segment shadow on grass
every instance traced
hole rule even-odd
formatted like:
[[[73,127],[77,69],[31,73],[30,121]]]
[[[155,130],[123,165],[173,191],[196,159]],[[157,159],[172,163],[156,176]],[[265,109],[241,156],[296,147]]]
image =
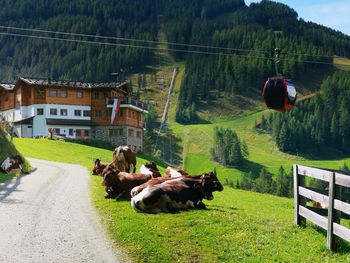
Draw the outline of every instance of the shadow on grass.
[[[209,207],[207,206],[208,207],[204,210],[214,211],[227,212],[229,210],[235,211],[238,210],[236,207],[227,207],[215,205],[209,205]]]
[[[244,160],[244,164],[239,167],[235,167],[239,170],[245,173],[247,173],[251,172],[256,180],[257,176],[258,177],[262,168],[266,168],[266,167],[258,163],[253,162],[249,160]]]
[[[9,177],[7,182],[0,184],[0,202],[3,202],[6,198],[10,196],[12,192],[17,191],[17,188],[20,183],[23,176],[19,176],[14,179],[15,180],[8,180],[10,179],[12,179]],[[15,177],[15,175],[8,174],[10,175],[7,176],[10,176]]]
[[[336,245],[335,243],[336,249],[337,250],[333,251],[339,254],[349,254],[350,250],[350,244],[342,239],[340,238],[336,238]],[[315,225],[310,226],[315,229],[318,233],[322,234],[325,238],[326,239],[327,237],[327,231],[320,227]],[[326,242],[326,240],[324,241]]]

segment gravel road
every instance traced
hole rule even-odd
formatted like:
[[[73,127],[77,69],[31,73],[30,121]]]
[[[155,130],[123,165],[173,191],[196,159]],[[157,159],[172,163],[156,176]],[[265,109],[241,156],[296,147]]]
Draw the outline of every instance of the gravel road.
[[[90,202],[88,191],[89,171],[81,166],[39,160],[28,159],[37,170],[31,174],[15,178],[5,183],[0,184],[0,262],[120,262],[126,262],[125,258],[113,251],[110,243],[98,222],[97,216]]]

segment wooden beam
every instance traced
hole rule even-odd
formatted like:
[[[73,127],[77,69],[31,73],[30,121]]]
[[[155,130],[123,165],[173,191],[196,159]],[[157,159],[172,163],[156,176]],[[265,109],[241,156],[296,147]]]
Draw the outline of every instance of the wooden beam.
[[[337,223],[335,223],[333,224],[334,234],[343,239],[349,242],[350,242],[350,230],[347,228]]]
[[[335,173],[335,182],[338,186],[339,185],[347,187],[350,187],[350,176],[348,175],[341,174],[339,173]]]
[[[310,206],[306,206],[306,208],[318,214],[318,215],[325,216],[327,217],[328,215],[328,209],[321,208]],[[349,217],[350,219],[350,216]]]
[[[299,195],[301,195],[316,202],[318,202],[323,205],[326,206],[328,206],[329,200],[328,196],[315,192],[304,187],[299,186]]]
[[[299,206],[299,210],[300,214],[301,215],[315,224],[326,230],[327,230],[327,220],[325,217],[321,216],[302,206]]]
[[[336,199],[334,201],[334,208],[340,211],[349,215],[350,215],[350,204],[347,203]]]
[[[329,182],[329,178],[332,173],[332,172],[325,170],[299,165],[298,166],[298,174],[305,176],[307,176],[324,181]]]

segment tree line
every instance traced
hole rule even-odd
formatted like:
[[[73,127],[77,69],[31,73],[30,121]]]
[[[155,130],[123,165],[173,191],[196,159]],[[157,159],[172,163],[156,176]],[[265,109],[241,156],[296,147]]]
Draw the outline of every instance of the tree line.
[[[323,82],[319,93],[312,98],[303,100],[297,103],[293,110],[282,113],[275,113],[269,114],[266,118],[263,114],[261,119],[256,121],[255,125],[257,129],[265,131],[271,134],[280,150],[285,152],[300,153],[315,153],[332,149],[346,153],[349,153],[350,145],[350,73],[345,71],[337,71]]]
[[[226,128],[221,128],[216,126],[214,129],[214,147],[210,149],[211,158],[215,161],[225,166],[234,166],[236,167],[242,165],[243,161],[249,156],[249,151],[247,145],[245,141],[240,139],[236,133],[236,132],[230,129]]]

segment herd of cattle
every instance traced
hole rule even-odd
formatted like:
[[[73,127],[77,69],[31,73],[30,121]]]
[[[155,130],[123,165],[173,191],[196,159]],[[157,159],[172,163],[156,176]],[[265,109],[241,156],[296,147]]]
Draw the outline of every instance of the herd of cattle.
[[[142,164],[140,168],[140,172],[136,173],[136,157],[134,152],[127,146],[119,146],[114,150],[112,163],[109,164],[103,163],[98,159],[94,160],[93,174],[103,176],[103,185],[106,191],[106,198],[131,198],[131,206],[138,212],[152,213],[167,212],[174,212],[196,208],[204,209],[205,205],[202,201],[203,199],[212,200],[214,191],[222,191],[223,187],[214,172],[210,172],[195,176],[191,176],[184,171],[170,167],[166,169],[165,176],[163,177],[154,162]]]

